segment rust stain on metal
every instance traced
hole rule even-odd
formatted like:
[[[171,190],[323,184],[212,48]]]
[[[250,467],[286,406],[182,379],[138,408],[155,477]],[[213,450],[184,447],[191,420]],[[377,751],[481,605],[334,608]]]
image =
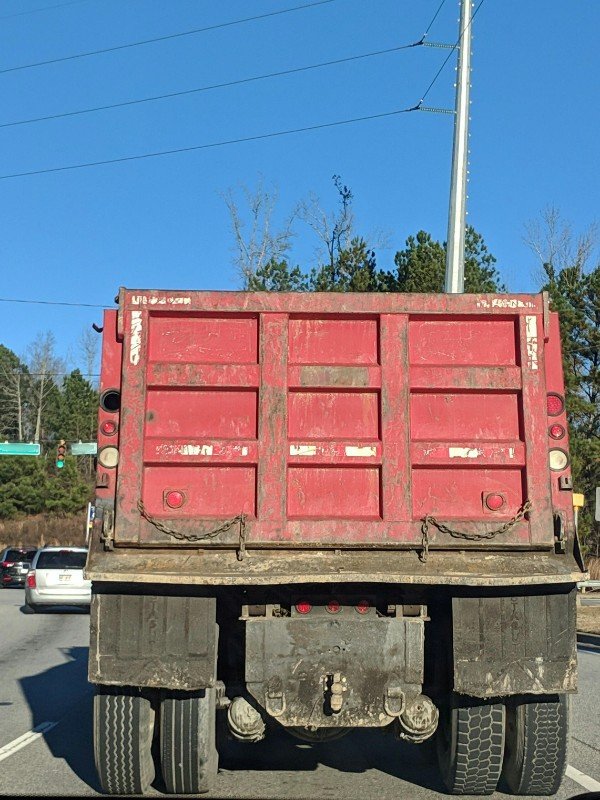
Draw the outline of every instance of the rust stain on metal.
[[[369,371],[366,367],[354,366],[303,366],[300,370],[300,382],[302,386],[309,387],[313,386],[330,387],[367,387],[369,384]]]

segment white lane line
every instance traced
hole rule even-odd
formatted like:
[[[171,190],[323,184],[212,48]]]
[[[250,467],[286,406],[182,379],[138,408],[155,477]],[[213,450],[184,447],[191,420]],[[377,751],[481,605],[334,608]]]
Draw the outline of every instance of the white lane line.
[[[600,792],[600,782],[594,779],[570,765],[568,765],[565,774],[574,781],[578,783],[587,790],[592,791]]]
[[[57,722],[51,722],[47,721],[40,724],[28,732],[4,746],[0,750],[0,761],[2,761],[42,736],[58,724]]]

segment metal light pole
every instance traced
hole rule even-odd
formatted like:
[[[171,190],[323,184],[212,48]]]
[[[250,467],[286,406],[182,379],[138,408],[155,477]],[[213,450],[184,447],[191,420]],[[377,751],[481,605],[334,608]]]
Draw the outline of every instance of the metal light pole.
[[[462,293],[464,289],[464,260],[466,217],[466,200],[468,149],[469,106],[471,59],[471,30],[472,8],[471,0],[461,0],[460,29],[455,108],[454,138],[447,242],[445,288],[445,293]]]

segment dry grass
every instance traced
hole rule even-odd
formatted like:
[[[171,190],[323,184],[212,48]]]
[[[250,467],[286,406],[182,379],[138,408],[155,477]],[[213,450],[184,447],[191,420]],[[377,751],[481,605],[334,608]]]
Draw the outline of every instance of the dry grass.
[[[577,630],[584,633],[596,634],[600,635],[600,605],[582,605],[578,603],[577,610]]]
[[[85,540],[85,532],[86,512],[66,517],[56,517],[48,515],[40,515],[25,517],[18,520],[0,520],[0,549],[9,546],[41,547],[45,545],[82,545]]]
[[[591,557],[586,560],[586,567],[589,572],[590,576],[590,580],[600,580],[600,558]]]

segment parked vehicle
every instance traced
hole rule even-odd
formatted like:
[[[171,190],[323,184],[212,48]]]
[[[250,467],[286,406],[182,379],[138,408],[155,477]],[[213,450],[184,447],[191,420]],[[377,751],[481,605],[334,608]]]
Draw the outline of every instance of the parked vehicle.
[[[225,716],[231,735],[251,746],[276,726],[305,740],[323,741],[363,727],[391,728],[397,737],[417,744],[436,736],[439,767],[449,793],[488,795],[499,785],[518,795],[556,793],[566,765],[569,696],[577,689],[576,583],[586,578],[576,536],[558,316],[549,310],[548,295],[186,292],[121,289],[118,310],[104,316],[95,510],[86,574],[93,582],[88,679],[95,684],[94,727],[96,768],[105,793],[140,795],[160,769],[168,793],[208,792],[217,771],[216,714]]]
[[[36,552],[36,548],[12,547],[8,547],[1,552],[0,557],[0,585],[2,588],[15,587],[21,587],[25,585],[25,580],[30,567],[31,562]]]
[[[55,546],[57,547],[46,547],[37,551],[26,578],[25,589],[25,603],[33,612],[44,608],[60,606],[70,606],[89,607],[91,600],[91,581],[83,576],[83,571],[87,554],[87,548]]]

